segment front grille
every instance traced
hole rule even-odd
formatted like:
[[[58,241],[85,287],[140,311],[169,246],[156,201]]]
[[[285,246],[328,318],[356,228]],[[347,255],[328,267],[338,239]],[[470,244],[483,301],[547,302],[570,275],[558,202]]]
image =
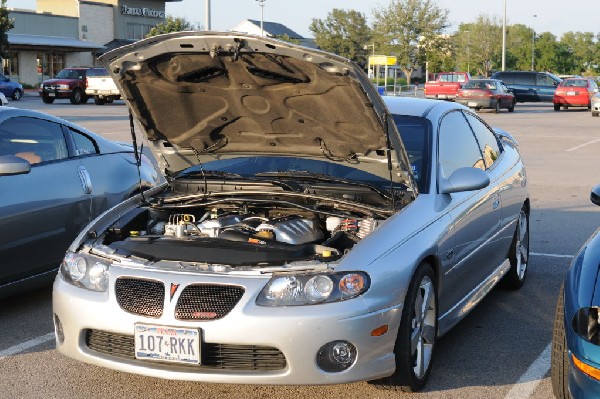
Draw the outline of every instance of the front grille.
[[[162,317],[165,293],[165,289],[163,283],[159,281],[130,278],[118,278],[115,285],[116,298],[118,303],[122,309],[130,313],[143,316],[157,318]]]
[[[244,288],[237,286],[211,284],[194,284],[186,287],[182,292],[178,300],[175,311],[175,318],[179,320],[193,321],[196,320],[210,320],[222,318],[229,313],[241,298],[244,293]]]
[[[164,367],[187,367],[199,369],[204,368],[228,370],[260,371],[265,370],[280,370],[286,368],[286,359],[282,352],[276,348],[263,346],[210,343],[202,343],[201,351],[202,355],[201,365],[176,364],[164,363]],[[90,350],[106,355],[127,359],[134,359],[134,335],[129,335],[112,333],[99,330],[86,330],[86,344]],[[139,363],[145,363],[141,359]]]

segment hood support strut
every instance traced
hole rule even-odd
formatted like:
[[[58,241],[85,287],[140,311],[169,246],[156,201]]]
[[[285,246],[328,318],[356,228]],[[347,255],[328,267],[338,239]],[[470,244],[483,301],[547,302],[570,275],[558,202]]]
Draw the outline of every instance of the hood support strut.
[[[130,129],[132,140],[134,153],[138,175],[138,181],[140,194],[142,199],[142,203],[147,203],[143,193],[143,189],[140,169],[141,163],[141,155],[138,149],[135,131],[134,122],[133,116],[131,110],[129,110],[129,115]],[[141,149],[143,151],[143,143]]]

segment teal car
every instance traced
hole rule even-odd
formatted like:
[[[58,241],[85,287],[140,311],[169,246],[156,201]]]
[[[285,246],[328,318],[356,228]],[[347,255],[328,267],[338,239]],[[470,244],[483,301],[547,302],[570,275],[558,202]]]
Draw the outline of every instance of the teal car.
[[[600,306],[600,283],[598,279],[600,268],[600,227],[582,247],[572,262],[560,292],[557,304],[554,326],[551,367],[551,377],[554,394],[557,399],[595,399],[600,397],[600,323],[598,318]],[[600,205],[600,185],[596,185],[592,191],[591,200],[595,205]]]

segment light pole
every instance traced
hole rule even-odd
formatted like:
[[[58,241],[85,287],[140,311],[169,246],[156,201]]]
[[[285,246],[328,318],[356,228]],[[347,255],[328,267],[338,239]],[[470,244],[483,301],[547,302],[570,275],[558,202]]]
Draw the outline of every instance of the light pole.
[[[532,29],[532,53],[531,66],[531,70],[534,71],[534,66],[535,48],[535,28],[534,23],[536,22],[533,22]],[[535,14],[532,16],[535,18],[538,16]]]
[[[205,30],[210,31],[211,29],[210,9],[210,0],[205,0],[205,10],[206,26]]]
[[[467,34],[467,59],[468,73],[470,76],[470,32],[469,30],[465,30],[465,31]]]
[[[506,63],[506,0],[504,0],[504,13],[502,29],[502,71],[505,71]]]
[[[264,20],[264,4],[266,0],[256,0],[259,4],[261,8],[261,19],[260,23],[261,31],[261,36],[264,36],[264,26],[263,28]]]

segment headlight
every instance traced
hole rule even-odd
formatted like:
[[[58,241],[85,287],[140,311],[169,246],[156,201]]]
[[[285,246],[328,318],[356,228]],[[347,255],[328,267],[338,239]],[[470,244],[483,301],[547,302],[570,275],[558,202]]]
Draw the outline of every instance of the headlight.
[[[108,287],[108,275],[109,263],[103,259],[88,254],[67,252],[60,268],[60,274],[65,280],[79,287],[101,292],[105,292]]]
[[[57,87],[59,87],[59,90],[69,90],[69,85],[65,84],[61,84]]]
[[[579,309],[575,314],[572,322],[574,331],[583,339],[596,345],[600,345],[600,339],[599,312],[597,307],[585,307]]]
[[[336,273],[327,273],[275,274],[262,290],[257,299],[257,305],[266,306],[293,306],[335,302],[351,299],[367,291],[370,284],[369,276],[363,272],[340,272]]]

